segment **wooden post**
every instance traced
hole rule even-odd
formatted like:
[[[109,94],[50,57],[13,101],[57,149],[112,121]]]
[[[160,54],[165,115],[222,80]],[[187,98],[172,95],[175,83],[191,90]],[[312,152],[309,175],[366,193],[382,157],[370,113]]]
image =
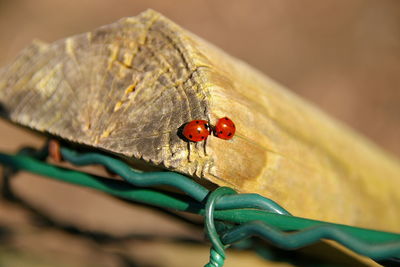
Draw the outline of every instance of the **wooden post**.
[[[400,165],[396,160],[362,137],[254,69],[178,26],[158,13],[149,10],[136,17],[126,18],[88,33],[75,36],[50,44],[35,42],[23,51],[14,62],[0,72],[0,98],[4,116],[15,122],[39,131],[47,132],[73,142],[93,146],[129,159],[142,161],[210,181],[220,186],[226,185],[244,193],[258,193],[275,200],[295,215],[310,218],[390,231],[400,232]],[[179,130],[185,123],[195,119],[204,119],[215,125],[217,119],[226,115],[236,123],[237,132],[234,138],[228,141],[210,136],[206,142],[189,143],[180,137]]]

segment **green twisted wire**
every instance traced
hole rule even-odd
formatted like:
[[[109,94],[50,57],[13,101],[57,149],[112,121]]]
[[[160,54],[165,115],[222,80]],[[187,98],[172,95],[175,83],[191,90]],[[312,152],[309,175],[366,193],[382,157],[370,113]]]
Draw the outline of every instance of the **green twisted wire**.
[[[131,184],[142,187],[158,185],[168,185],[179,189],[199,202],[204,202],[209,192],[207,189],[185,176],[174,172],[139,172],[134,170],[133,168],[121,161],[99,153],[90,153],[80,154],[75,151],[62,147],[61,152],[64,159],[78,166],[96,164],[100,164],[106,167],[111,171],[116,173]],[[224,200],[217,203],[216,209],[252,208],[256,208],[261,209],[279,214],[289,215],[289,213],[274,201],[263,197],[257,194],[242,194],[238,196],[225,197]]]
[[[396,234],[310,220],[291,216],[275,202],[255,194],[221,195],[214,203],[216,211],[212,212],[213,217],[208,216],[206,220],[211,219],[243,224],[228,231],[221,236],[222,243],[230,244],[254,235],[260,236],[283,248],[290,249],[296,248],[310,244],[322,238],[335,240],[361,254],[377,260],[386,259],[400,255],[400,235]],[[100,190],[119,197],[158,206],[205,215],[204,202],[209,201],[208,190],[180,174],[169,172],[145,173],[137,172],[121,161],[101,154],[95,153],[80,154],[66,148],[62,148],[62,154],[65,160],[77,165],[96,164],[102,164],[136,186],[150,186],[160,184],[174,186],[185,192],[189,196],[152,189],[129,186],[124,182],[99,177],[76,171],[53,166],[29,156],[30,152],[19,155],[11,155],[0,153],[0,162],[17,170],[24,170],[67,182]],[[218,263],[220,255],[213,242],[211,257]],[[38,158],[43,159],[43,154],[38,153]],[[289,234],[283,231],[298,231]]]
[[[349,235],[332,225],[322,224],[307,228],[297,232],[291,233],[283,232],[261,221],[252,221],[238,226],[221,236],[221,239],[224,243],[231,244],[253,236],[259,236],[281,248],[288,250],[297,249],[316,242],[322,239],[329,239],[337,241],[353,251],[360,254],[367,255],[371,258],[379,260],[380,259],[389,258],[395,255],[400,256],[400,241],[395,241],[391,242],[371,244]]]
[[[206,203],[205,210],[205,222],[206,226],[207,234],[212,244],[212,247],[210,253],[210,259],[209,263],[204,266],[207,267],[216,267],[223,266],[225,258],[225,247],[222,243],[219,237],[218,233],[214,224],[214,212],[216,204],[223,196],[233,195],[237,192],[230,188],[226,187],[220,187],[213,191],[209,196]]]

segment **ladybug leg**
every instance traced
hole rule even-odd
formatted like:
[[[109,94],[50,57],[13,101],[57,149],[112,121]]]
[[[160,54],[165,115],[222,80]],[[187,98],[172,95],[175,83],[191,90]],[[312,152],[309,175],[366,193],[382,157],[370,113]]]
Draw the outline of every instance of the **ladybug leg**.
[[[62,160],[62,156],[60,150],[60,144],[57,140],[53,139],[50,139],[48,145],[48,151],[50,158],[56,162],[56,163],[60,163]]]
[[[208,155],[207,152],[207,148],[206,150],[207,144],[208,140],[207,142],[208,139],[207,139],[203,142],[204,144],[203,145],[204,155],[207,156]]]
[[[202,150],[205,156],[206,154],[205,145],[207,141],[207,139],[202,142],[195,143],[195,146],[196,148],[199,152],[200,154]]]
[[[187,146],[189,147],[187,149],[188,153],[188,157],[187,155],[188,162],[191,162],[191,156],[190,158],[191,154],[191,142],[187,142]]]

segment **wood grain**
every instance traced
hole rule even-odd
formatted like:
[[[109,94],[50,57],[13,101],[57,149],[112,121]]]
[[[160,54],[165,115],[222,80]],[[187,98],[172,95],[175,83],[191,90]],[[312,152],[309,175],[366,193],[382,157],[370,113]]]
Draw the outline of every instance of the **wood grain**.
[[[203,178],[219,185],[228,185],[241,192],[255,192],[274,199],[295,215],[310,218],[391,231],[400,232],[400,165],[396,160],[368,141],[331,118],[259,72],[178,26],[158,13],[149,10],[136,17],[126,18],[88,33],[75,36],[50,44],[35,42],[23,51],[13,64],[0,70],[0,98],[4,116],[17,123],[78,143],[89,145],[127,158],[138,159],[195,177]],[[178,131],[183,124],[193,119],[206,119],[213,124],[222,116],[229,116],[237,125],[237,135],[229,141],[211,137],[206,142],[188,143],[179,137]]]

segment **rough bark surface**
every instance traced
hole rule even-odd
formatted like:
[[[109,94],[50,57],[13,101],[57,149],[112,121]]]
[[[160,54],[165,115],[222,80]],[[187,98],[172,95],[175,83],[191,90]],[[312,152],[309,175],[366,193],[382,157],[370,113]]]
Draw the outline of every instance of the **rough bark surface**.
[[[73,142],[89,145],[130,158],[139,159],[193,176],[201,177],[220,185],[228,185],[242,192],[254,192],[270,197],[298,216],[400,232],[400,193],[400,166],[394,159],[366,140],[340,124],[239,60],[235,59],[178,26],[154,11],[147,11],[136,17],[127,18],[85,34],[75,36],[50,44],[35,42],[23,51],[13,64],[0,71],[0,99],[4,115],[13,121],[39,131],[47,132]],[[228,115],[237,125],[237,135],[230,141],[211,137],[205,142],[189,144],[178,136],[179,127],[193,119],[205,119],[214,124],[218,118]]]

